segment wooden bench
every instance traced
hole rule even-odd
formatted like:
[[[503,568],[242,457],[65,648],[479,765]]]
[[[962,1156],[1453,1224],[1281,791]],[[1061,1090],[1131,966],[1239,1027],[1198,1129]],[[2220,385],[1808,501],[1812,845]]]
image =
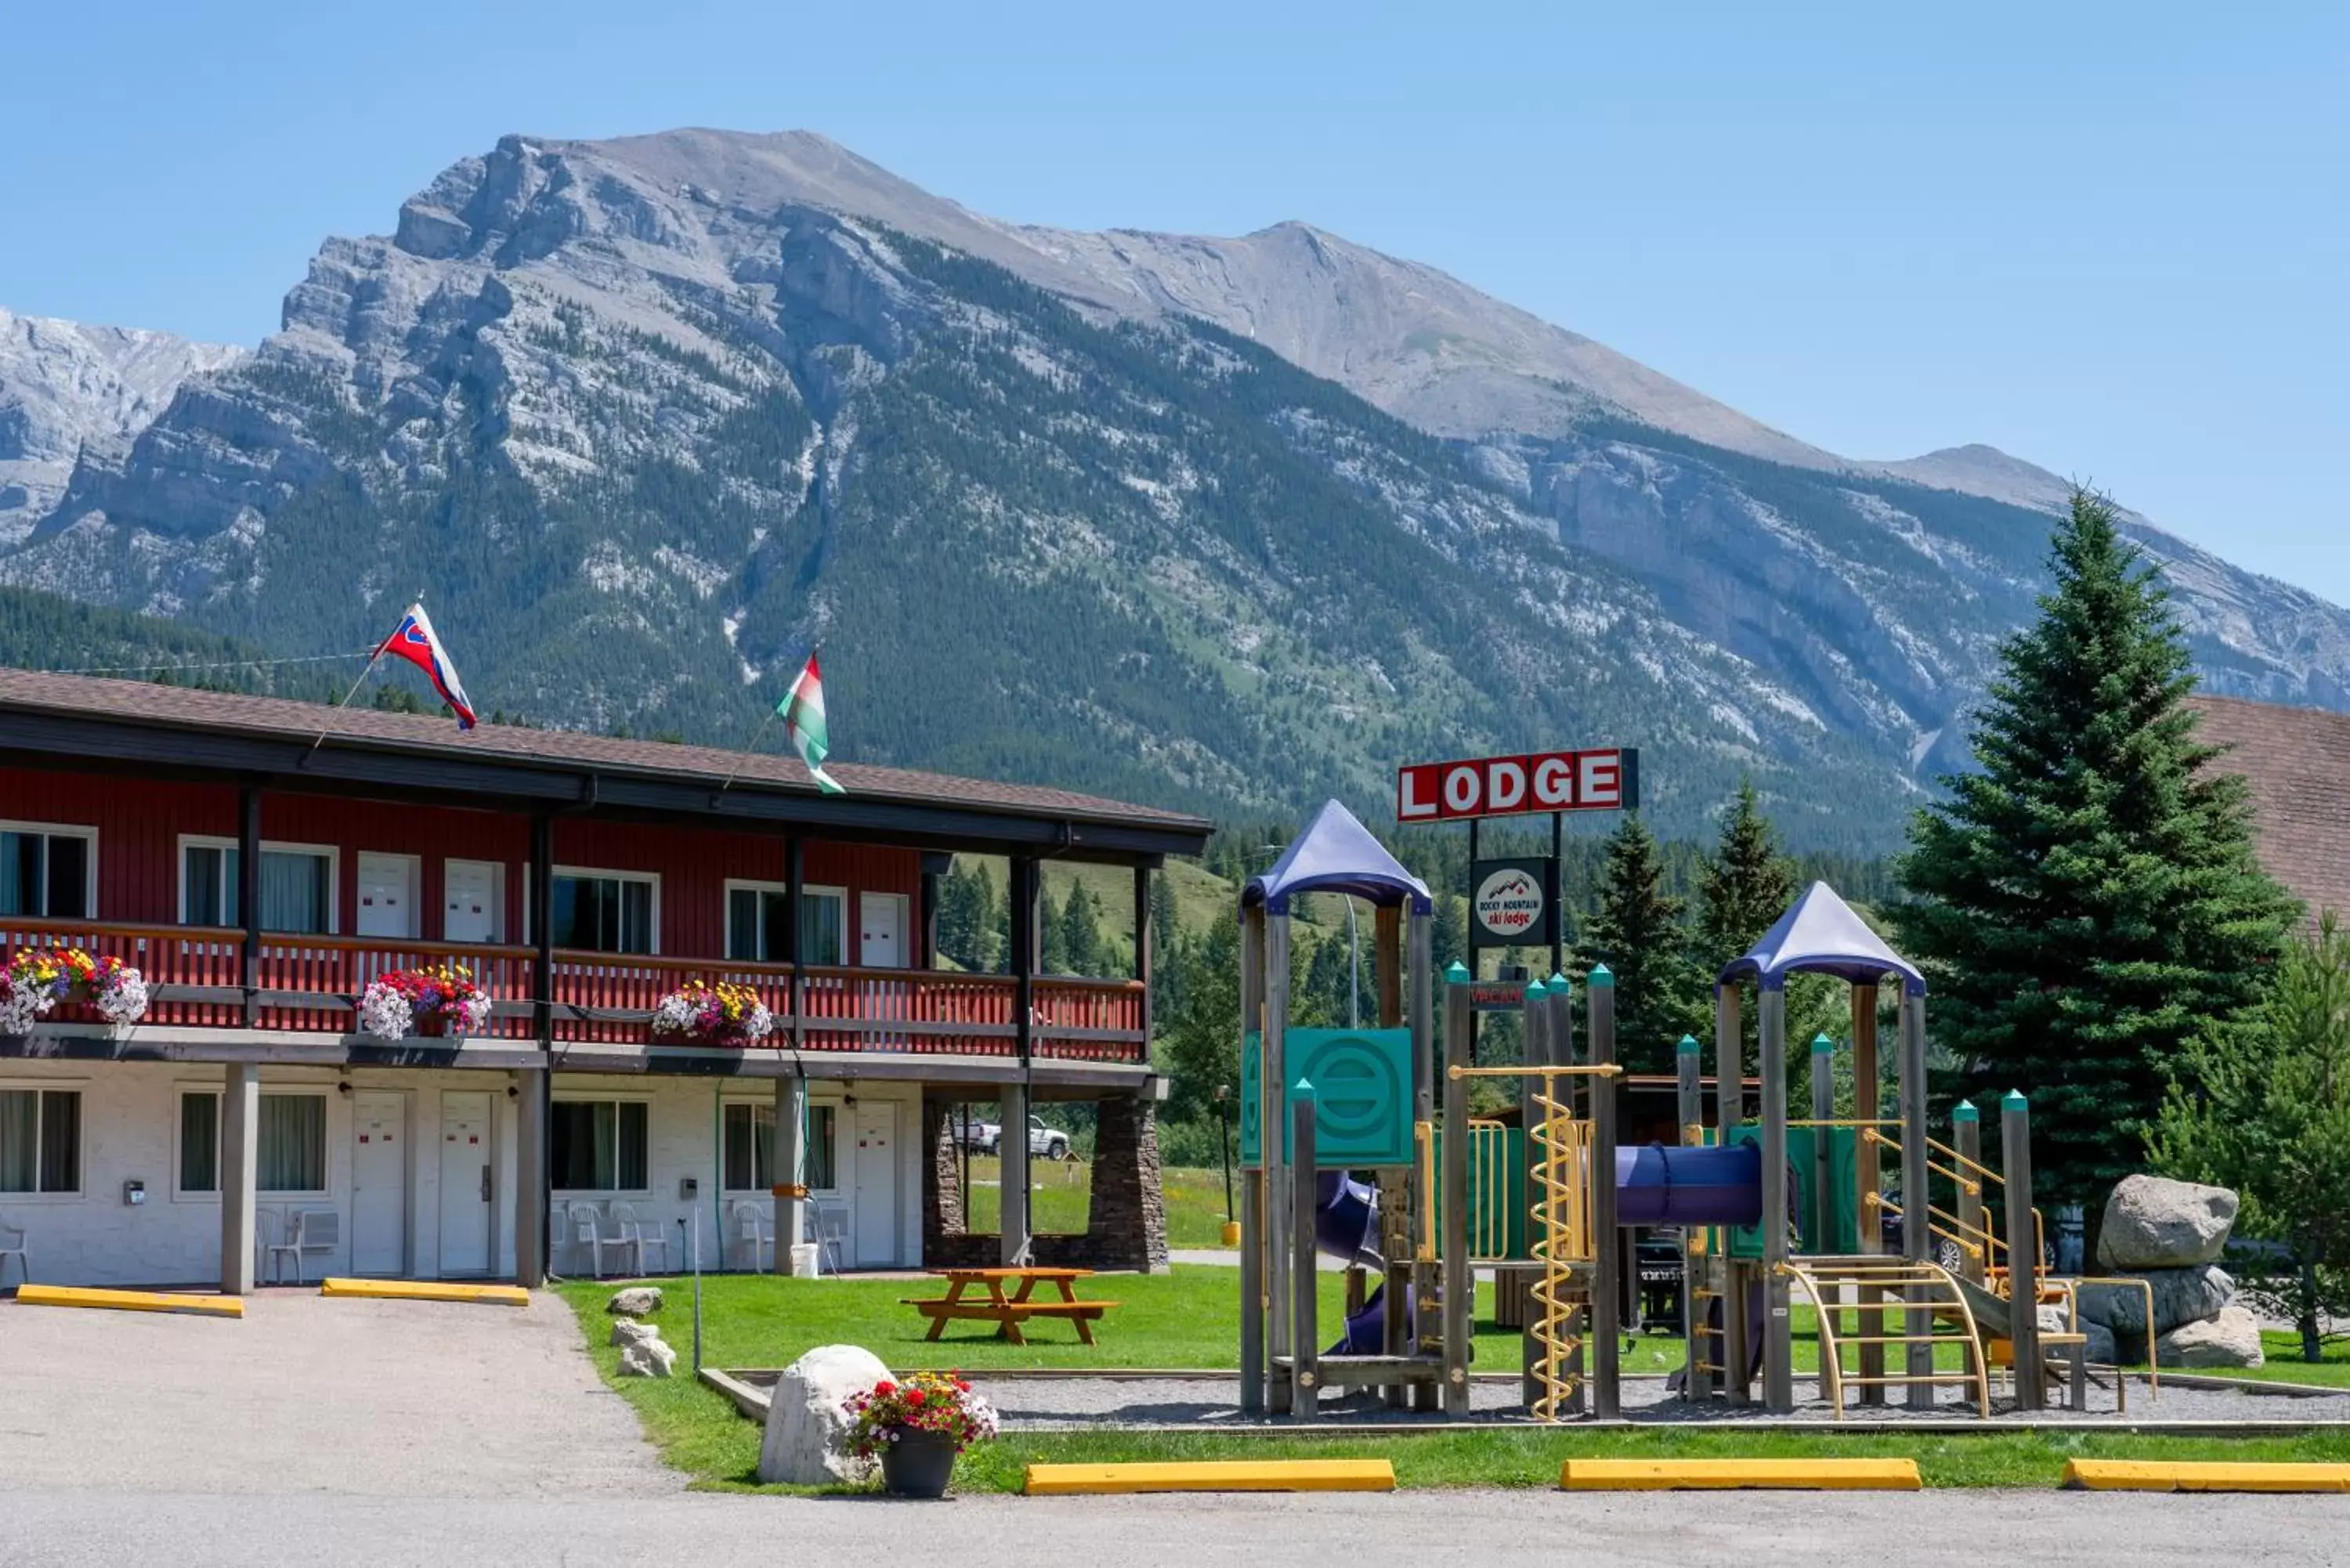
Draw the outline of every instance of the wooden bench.
[[[1075,1281],[1090,1275],[1090,1270],[1045,1268],[994,1268],[931,1271],[949,1284],[948,1293],[942,1298],[901,1298],[900,1304],[912,1306],[931,1320],[926,1341],[940,1341],[949,1322],[965,1320],[995,1322],[998,1336],[1016,1345],[1027,1344],[1020,1325],[1031,1317],[1062,1318],[1072,1322],[1082,1343],[1096,1344],[1091,1326],[1120,1303],[1080,1300],[1074,1290]],[[1031,1298],[1038,1284],[1055,1286],[1061,1299],[1038,1301]],[[977,1288],[985,1292],[983,1297],[966,1300],[966,1293]],[[1009,1296],[1003,1289],[1008,1282],[1017,1287]]]

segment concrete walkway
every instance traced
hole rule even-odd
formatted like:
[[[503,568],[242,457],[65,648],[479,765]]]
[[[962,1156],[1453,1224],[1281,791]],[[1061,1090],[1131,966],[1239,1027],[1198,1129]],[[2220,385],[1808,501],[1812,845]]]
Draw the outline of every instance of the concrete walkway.
[[[642,1438],[633,1411],[598,1380],[568,1307],[550,1295],[519,1308],[321,1298],[313,1291],[282,1290],[251,1297],[244,1321],[0,1303],[0,1476],[10,1488],[170,1494],[336,1494],[391,1499],[651,1497],[681,1490]]]

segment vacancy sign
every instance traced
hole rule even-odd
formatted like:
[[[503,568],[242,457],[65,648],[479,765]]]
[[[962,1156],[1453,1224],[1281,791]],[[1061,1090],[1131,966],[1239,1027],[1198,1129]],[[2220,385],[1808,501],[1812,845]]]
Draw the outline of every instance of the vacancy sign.
[[[1405,824],[1570,811],[1631,809],[1638,806],[1638,753],[1635,748],[1607,748],[1403,765],[1398,774],[1398,818]]]

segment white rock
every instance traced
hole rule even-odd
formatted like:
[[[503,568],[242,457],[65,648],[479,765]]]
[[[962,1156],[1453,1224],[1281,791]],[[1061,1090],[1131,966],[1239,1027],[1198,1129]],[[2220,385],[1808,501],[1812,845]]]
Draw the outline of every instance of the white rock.
[[[2158,1339],[2158,1364],[2165,1367],[2260,1367],[2265,1360],[2257,1319],[2245,1308],[2231,1304],[2211,1318],[2182,1325]]]
[[[660,1340],[660,1330],[657,1325],[630,1318],[622,1318],[613,1323],[608,1344],[618,1346],[624,1346]]]
[[[616,1314],[641,1317],[659,1313],[662,1304],[662,1293],[659,1286],[634,1286],[617,1291],[608,1303],[608,1312]]]
[[[842,1406],[849,1397],[891,1377],[889,1370],[872,1353],[852,1345],[831,1345],[813,1348],[783,1372],[773,1391],[757,1472],[761,1482],[816,1485],[864,1481],[873,1473],[874,1463],[853,1457],[845,1446],[851,1421]]]
[[[2105,1210],[2099,1237],[2098,1262],[2105,1270],[2132,1271],[2178,1268],[2216,1262],[2220,1256],[2239,1209],[2238,1195],[2228,1189],[2141,1174],[2125,1179],[2112,1192]]]
[[[656,1337],[650,1337],[626,1346],[622,1352],[619,1368],[620,1376],[667,1378],[672,1375],[676,1358],[675,1350]]]

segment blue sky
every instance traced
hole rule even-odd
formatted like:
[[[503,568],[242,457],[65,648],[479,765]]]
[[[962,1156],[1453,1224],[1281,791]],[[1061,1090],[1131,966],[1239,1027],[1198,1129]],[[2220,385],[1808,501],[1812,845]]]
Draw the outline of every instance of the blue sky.
[[[327,233],[387,233],[400,200],[506,131],[586,137],[695,125],[821,130],[922,185],[997,215],[1043,223],[1239,233],[1293,216],[1450,271],[1817,444],[1857,457],[1896,457],[1978,440],[2112,489],[2124,503],[2237,560],[2350,603],[2350,522],[2336,479],[2350,436],[2350,8],[2336,4],[1970,5],[1455,4],[923,5],[859,4],[410,4],[383,7],[242,4],[22,5],[0,40],[0,306],[253,343]]]

